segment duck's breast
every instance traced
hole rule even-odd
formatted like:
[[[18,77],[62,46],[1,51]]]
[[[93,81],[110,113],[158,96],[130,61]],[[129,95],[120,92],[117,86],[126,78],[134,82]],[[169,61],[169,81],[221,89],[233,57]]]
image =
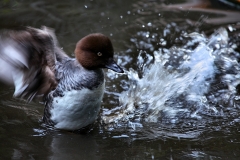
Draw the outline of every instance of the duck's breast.
[[[78,90],[64,91],[63,95],[65,96],[61,97],[54,97],[52,102],[52,106],[53,106],[50,110],[51,115],[51,119],[55,124],[54,128],[55,127],[59,129],[74,130],[79,129],[88,125],[94,122],[96,119],[98,115],[100,109],[101,103],[103,97],[105,85],[105,83],[104,83],[93,89],[84,88],[80,90]]]

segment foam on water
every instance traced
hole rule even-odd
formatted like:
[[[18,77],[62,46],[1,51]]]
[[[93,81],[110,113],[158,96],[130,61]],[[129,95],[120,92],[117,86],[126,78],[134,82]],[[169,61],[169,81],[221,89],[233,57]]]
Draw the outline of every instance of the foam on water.
[[[231,95],[237,98],[236,91],[236,87],[239,83],[240,74],[237,59],[239,56],[228,43],[228,34],[225,29],[220,28],[209,38],[199,33],[183,34],[184,38],[189,39],[185,45],[181,47],[173,47],[169,49],[161,48],[153,53],[154,57],[141,50],[138,57],[138,66],[140,71],[132,70],[126,71],[128,78],[128,90],[123,92],[119,96],[119,100],[120,106],[112,110],[108,110],[103,113],[103,121],[107,124],[112,123],[119,124],[123,122],[141,126],[140,122],[158,122],[164,117],[168,117],[173,124],[178,116],[201,119],[203,114],[220,115],[224,115],[223,110],[219,106],[223,104],[221,101],[228,102]]]

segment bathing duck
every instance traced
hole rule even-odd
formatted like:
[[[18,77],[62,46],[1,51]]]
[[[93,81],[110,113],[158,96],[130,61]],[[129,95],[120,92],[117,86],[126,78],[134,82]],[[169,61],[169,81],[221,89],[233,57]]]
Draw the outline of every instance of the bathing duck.
[[[59,46],[53,30],[46,27],[39,29],[28,27],[22,31],[9,31],[1,35],[0,44],[0,81],[16,86],[15,87],[14,97],[26,99],[28,101],[41,97],[42,97],[45,105],[43,118],[43,122],[58,129],[69,130],[76,130],[93,123],[96,119],[100,110],[100,107],[104,92],[105,85],[103,68],[107,68],[119,73],[123,73],[123,70],[116,63],[113,59],[114,50],[110,39],[105,35],[98,33],[90,34],[84,37],[76,44],[75,52],[75,58],[70,58]]]

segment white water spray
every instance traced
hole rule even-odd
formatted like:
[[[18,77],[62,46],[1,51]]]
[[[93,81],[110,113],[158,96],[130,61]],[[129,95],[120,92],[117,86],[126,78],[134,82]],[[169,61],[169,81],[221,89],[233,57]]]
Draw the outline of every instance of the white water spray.
[[[159,51],[154,51],[154,57],[141,51],[138,57],[138,65],[141,69],[142,75],[140,77],[138,72],[132,69],[127,72],[130,86],[128,90],[121,93],[119,97],[120,107],[108,111],[108,114],[103,114],[103,121],[108,124],[113,123],[136,121],[140,122],[142,119],[146,122],[158,122],[162,116],[173,118],[177,116],[179,112],[189,114],[189,117],[202,118],[197,114],[203,110],[207,110],[217,114],[218,110],[213,106],[209,105],[208,98],[206,96],[210,91],[212,83],[215,81],[215,76],[219,70],[218,66],[216,66],[215,61],[223,61],[225,64],[224,58],[226,58],[222,53],[226,48],[228,41],[228,35],[225,29],[221,28],[209,38],[206,37],[198,33],[184,34],[185,37],[192,38],[186,45],[181,48],[173,47],[169,49],[159,49]],[[188,49],[195,44],[198,44],[194,50]],[[191,105],[195,107],[195,111],[190,111],[189,108]],[[154,58],[154,64],[149,64],[153,58]],[[170,61],[175,61],[175,65],[171,65]]]

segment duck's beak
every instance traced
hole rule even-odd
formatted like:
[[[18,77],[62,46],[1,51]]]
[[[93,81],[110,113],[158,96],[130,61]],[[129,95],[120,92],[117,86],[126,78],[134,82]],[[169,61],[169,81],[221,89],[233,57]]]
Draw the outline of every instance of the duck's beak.
[[[123,69],[119,66],[118,66],[116,62],[111,58],[110,60],[109,58],[107,65],[106,63],[105,67],[114,71],[118,73],[124,73]]]

